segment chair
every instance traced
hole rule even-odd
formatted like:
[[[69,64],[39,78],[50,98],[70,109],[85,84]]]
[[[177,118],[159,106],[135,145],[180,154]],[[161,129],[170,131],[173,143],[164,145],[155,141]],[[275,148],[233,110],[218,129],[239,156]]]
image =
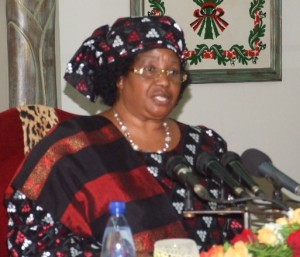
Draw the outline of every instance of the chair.
[[[58,123],[63,120],[77,116],[59,109],[41,105],[25,105],[23,106],[12,108],[0,113],[0,195],[1,199],[0,208],[0,257],[8,257],[9,255],[7,248],[7,230],[8,218],[5,205],[4,204],[4,193],[16,170],[28,152]]]

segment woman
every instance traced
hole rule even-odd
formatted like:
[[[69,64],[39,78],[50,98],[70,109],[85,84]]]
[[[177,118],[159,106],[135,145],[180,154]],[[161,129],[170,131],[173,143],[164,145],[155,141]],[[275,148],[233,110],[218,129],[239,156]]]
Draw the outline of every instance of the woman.
[[[169,158],[176,155],[185,156],[191,165],[195,164],[196,156],[202,151],[210,151],[220,156],[226,149],[226,142],[212,130],[204,127],[191,127],[167,117],[178,102],[187,84],[187,74],[184,68],[185,62],[184,56],[185,44],[183,32],[172,18],[165,16],[160,17],[119,18],[110,29],[108,26],[99,27],[81,46],[68,65],[65,77],[67,81],[93,101],[98,97],[111,108],[99,115],[79,117],[62,123],[43,140],[31,153],[17,175],[7,193],[7,202],[10,219],[9,246],[11,253],[17,256],[99,256],[101,239],[108,216],[108,202],[116,199],[126,201],[126,216],[132,229],[136,246],[138,252],[152,253],[154,241],[165,238],[190,237],[195,239],[201,250],[230,237],[228,232],[239,231],[241,227],[237,220],[209,216],[186,219],[182,215],[186,193],[185,187],[168,176],[166,170],[166,163]],[[217,209],[216,204],[204,201],[193,195],[194,209]],[[203,177],[199,181],[218,198],[218,186],[212,181]]]

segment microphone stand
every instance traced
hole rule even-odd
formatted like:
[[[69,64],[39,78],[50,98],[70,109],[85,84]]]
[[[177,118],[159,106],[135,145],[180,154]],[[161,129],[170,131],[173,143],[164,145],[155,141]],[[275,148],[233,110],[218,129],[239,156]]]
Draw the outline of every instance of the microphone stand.
[[[194,210],[193,201],[193,194],[191,189],[189,187],[186,191],[184,203],[184,209],[187,211],[192,211]]]
[[[274,190],[272,196],[275,201],[282,202],[283,200],[282,187],[281,183],[279,182],[278,178],[269,175],[265,177],[267,180],[268,181],[273,185]]]
[[[187,218],[191,218],[196,216],[197,215],[214,215],[223,216],[228,215],[243,214],[244,229],[245,228],[249,228],[250,226],[250,216],[247,207],[246,207],[242,209],[227,208],[218,210],[199,210],[183,211],[183,216]]]
[[[254,215],[263,215],[264,217],[268,217],[273,219],[281,217],[285,215],[286,215],[286,213],[277,209],[273,210],[267,209],[258,209],[256,208],[251,210],[247,207],[243,208],[228,208],[216,210],[192,210],[188,211],[188,210],[183,211],[183,216],[186,218],[192,218],[196,216],[197,215],[216,215],[220,216],[231,215],[242,214],[243,218],[244,228],[249,229],[247,228],[251,228],[252,222],[251,223],[252,219],[251,217],[254,213]]]
[[[224,191],[219,193],[219,199],[212,199],[209,201],[213,201],[221,205],[219,210],[194,210],[192,202],[193,193],[189,188],[186,192],[185,199],[185,208],[182,215],[186,218],[191,218],[197,215],[218,215],[218,216],[242,214],[243,218],[244,228],[250,228],[252,219],[251,214],[262,215],[265,217],[273,218],[278,217],[285,215],[288,208],[279,200],[281,195],[281,187],[279,187],[277,182],[277,187],[274,193],[274,199],[268,199],[268,197],[261,196],[259,197],[255,196],[251,196],[243,198],[238,198],[231,201],[224,199]],[[246,205],[241,203],[256,201],[254,200],[260,200],[270,202],[268,203],[276,207],[274,209],[270,208],[270,205],[261,203],[255,203],[256,208],[251,209]],[[229,204],[236,204],[239,206],[233,207],[225,207]],[[265,208],[261,208],[257,207],[261,204],[265,206]],[[282,210],[278,210],[279,206]]]

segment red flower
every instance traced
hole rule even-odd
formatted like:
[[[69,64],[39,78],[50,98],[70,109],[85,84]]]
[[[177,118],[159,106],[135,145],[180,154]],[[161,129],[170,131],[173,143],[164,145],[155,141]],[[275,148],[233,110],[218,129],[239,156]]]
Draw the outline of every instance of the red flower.
[[[300,257],[300,230],[296,230],[296,231],[290,234],[287,239],[287,243],[292,249],[293,253],[293,257]]]
[[[196,54],[196,51],[195,50],[189,51],[185,50],[183,53],[185,58],[190,58],[191,56]]]
[[[291,257],[300,257],[300,251],[293,251],[293,256]]]
[[[219,245],[215,245],[213,246],[206,252],[202,252],[200,253],[200,257],[213,257],[224,256],[224,250],[223,246]]]
[[[245,243],[252,243],[256,240],[256,236],[252,231],[251,229],[244,229],[241,234],[236,235],[231,241],[232,244],[234,244],[239,241],[241,241]]]
[[[215,57],[215,52],[212,50],[204,50],[203,54],[203,58],[206,59],[214,59]]]

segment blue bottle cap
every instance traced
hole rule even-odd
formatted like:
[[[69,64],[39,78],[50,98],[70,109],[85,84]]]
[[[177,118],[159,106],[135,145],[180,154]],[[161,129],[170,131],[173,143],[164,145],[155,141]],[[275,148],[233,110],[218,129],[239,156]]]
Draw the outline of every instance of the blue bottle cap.
[[[120,215],[125,213],[125,202],[123,201],[111,201],[109,205],[110,214],[113,215]]]

